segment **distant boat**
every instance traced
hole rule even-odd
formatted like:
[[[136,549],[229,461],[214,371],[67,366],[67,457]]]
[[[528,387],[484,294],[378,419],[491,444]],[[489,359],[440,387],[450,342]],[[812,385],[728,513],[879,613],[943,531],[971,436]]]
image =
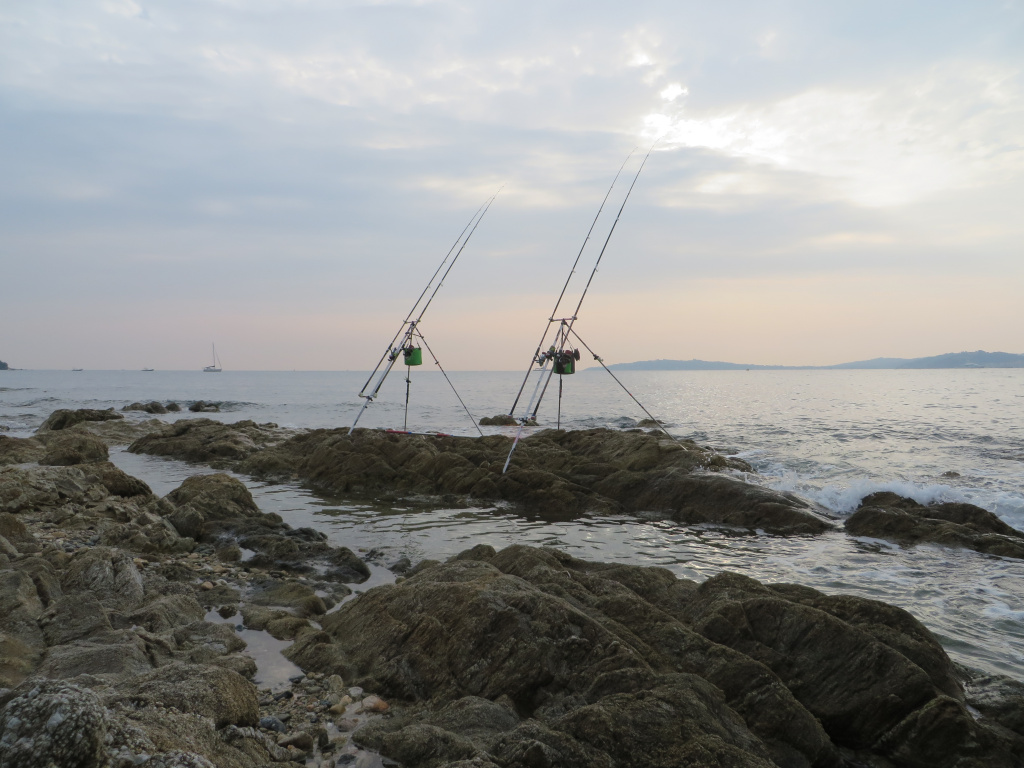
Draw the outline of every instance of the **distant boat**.
[[[203,372],[221,372],[222,370],[220,362],[215,350],[215,345],[211,345],[212,347],[212,356],[213,360],[212,364],[207,366],[203,368]]]
[[[142,371],[147,372],[151,372],[155,370],[152,368],[143,368]]]
[[[72,371],[75,372],[80,372],[84,370],[81,368],[73,368]]]

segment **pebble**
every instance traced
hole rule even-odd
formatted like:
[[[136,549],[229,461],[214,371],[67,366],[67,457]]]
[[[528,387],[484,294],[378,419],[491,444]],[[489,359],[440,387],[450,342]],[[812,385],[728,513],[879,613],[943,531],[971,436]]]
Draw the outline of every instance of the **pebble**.
[[[287,726],[279,718],[268,716],[260,719],[259,723],[259,727],[264,729],[276,731],[283,734],[287,731]]]
[[[363,689],[360,687],[350,687],[348,690],[348,695],[352,697],[353,700],[357,700],[361,698],[363,694]]]
[[[374,695],[371,695],[364,698],[361,703],[361,710],[364,712],[369,712],[382,713],[388,711],[389,707],[388,703],[378,696]]]
[[[211,590],[215,587],[213,583],[208,581],[204,581],[200,586],[202,590]]]
[[[314,746],[314,739],[308,732],[300,731],[278,738],[278,745],[287,748],[294,747],[303,751],[307,752],[312,750]]]

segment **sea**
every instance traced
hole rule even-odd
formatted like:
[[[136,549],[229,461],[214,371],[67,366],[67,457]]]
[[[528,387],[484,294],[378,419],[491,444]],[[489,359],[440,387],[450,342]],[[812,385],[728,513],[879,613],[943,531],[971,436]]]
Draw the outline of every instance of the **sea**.
[[[554,380],[543,395],[539,427],[631,429],[650,412],[673,435],[746,460],[756,471],[738,474],[748,481],[801,495],[842,519],[873,491],[890,490],[921,502],[966,501],[987,509],[1024,532],[1024,369],[697,371],[606,371],[597,367]],[[279,513],[291,524],[322,529],[332,542],[360,552],[373,563],[373,577],[360,590],[393,580],[386,566],[403,557],[443,559],[477,544],[555,546],[580,558],[664,567],[683,578],[701,581],[723,571],[739,572],[768,583],[798,583],[832,594],[846,593],[885,601],[908,609],[932,631],[955,661],[982,671],[1024,679],[1024,562],[933,545],[904,548],[886,541],[848,536],[841,530],[817,536],[787,537],[615,515],[585,515],[572,520],[553,519],[503,506],[465,509],[384,507],[325,497],[299,485],[266,483],[242,476],[262,509]],[[350,427],[364,402],[358,396],[368,377],[367,372],[35,371],[0,371],[0,430],[12,436],[29,436],[56,408],[121,408],[133,402],[174,401],[185,407],[199,400],[220,404],[220,413],[150,415],[126,411],[129,419],[215,418],[229,423],[245,419],[298,429]],[[467,435],[517,433],[514,427],[476,427],[479,417],[507,413],[523,380],[523,372],[441,372],[423,369],[393,370],[358,426]],[[190,475],[213,470],[170,459],[135,455],[120,448],[111,451],[111,460],[164,495]]]

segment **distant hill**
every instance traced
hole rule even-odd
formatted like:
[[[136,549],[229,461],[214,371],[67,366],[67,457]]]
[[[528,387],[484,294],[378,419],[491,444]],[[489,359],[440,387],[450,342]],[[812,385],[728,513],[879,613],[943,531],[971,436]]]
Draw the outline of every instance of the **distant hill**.
[[[609,369],[630,370],[820,370],[843,369],[939,369],[962,368],[1024,368],[1024,354],[1015,354],[1000,352],[979,351],[951,353],[936,356],[906,359],[902,358],[882,358],[824,366],[794,366],[743,364],[698,360],[668,360],[662,359],[609,365]]]
[[[0,359],[0,370],[8,370],[8,364]]]

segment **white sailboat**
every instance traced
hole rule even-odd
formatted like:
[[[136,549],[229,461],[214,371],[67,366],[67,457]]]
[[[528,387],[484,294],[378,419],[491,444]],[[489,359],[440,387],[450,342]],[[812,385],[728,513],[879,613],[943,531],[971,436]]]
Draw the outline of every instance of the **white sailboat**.
[[[215,345],[211,345],[212,347],[212,357],[213,361],[211,365],[206,366],[203,368],[203,372],[221,372],[222,370],[221,365],[219,359],[216,354]]]

